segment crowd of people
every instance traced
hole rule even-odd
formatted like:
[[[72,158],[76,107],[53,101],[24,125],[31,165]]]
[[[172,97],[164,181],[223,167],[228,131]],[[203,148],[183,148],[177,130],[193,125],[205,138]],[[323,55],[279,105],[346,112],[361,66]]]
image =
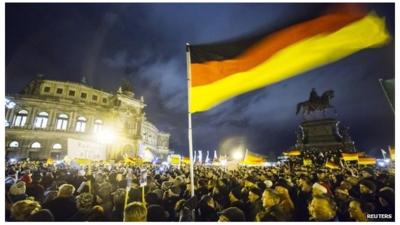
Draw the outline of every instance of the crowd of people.
[[[129,165],[122,163],[97,162],[80,166],[63,163],[50,163],[33,161],[19,161],[6,164],[6,221],[13,221],[394,221],[394,173],[386,168],[362,167],[351,165],[335,170],[329,168],[285,163],[271,167],[241,167],[231,170],[224,167],[195,165],[194,187],[195,195],[191,195],[191,188],[189,167],[184,165],[180,167],[147,164],[139,165]],[[143,186],[143,168],[147,174],[147,180]]]

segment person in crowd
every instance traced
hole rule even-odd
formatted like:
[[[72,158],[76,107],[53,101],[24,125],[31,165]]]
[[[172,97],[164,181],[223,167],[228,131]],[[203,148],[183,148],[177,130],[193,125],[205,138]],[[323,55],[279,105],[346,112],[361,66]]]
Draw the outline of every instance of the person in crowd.
[[[6,221],[124,221],[124,212],[127,205],[143,201],[142,188],[139,184],[140,170],[147,169],[148,179],[145,188],[143,206],[147,209],[145,221],[234,221],[243,214],[244,221],[362,221],[364,213],[368,220],[394,221],[394,171],[390,168],[359,167],[351,164],[346,165],[339,170],[325,168],[324,163],[310,166],[303,166],[302,162],[291,159],[290,165],[282,163],[273,167],[255,167],[239,166],[233,170],[211,165],[195,165],[195,197],[191,195],[190,171],[188,165],[183,165],[179,168],[171,166],[147,164],[134,165],[125,163],[93,162],[90,166],[70,163],[49,163],[21,160],[13,164],[7,163],[5,184],[6,188]],[[377,219],[370,216],[377,214],[387,215],[385,219]],[[34,204],[21,203],[12,209],[18,201],[34,201]],[[314,161],[317,157],[309,156]],[[126,195],[127,188],[131,189]]]
[[[314,195],[308,206],[309,213],[310,217],[309,219],[312,221],[335,221],[336,217],[336,210],[337,210],[335,202],[329,197],[326,195]]]
[[[303,175],[299,178],[298,182],[297,187],[298,185],[296,196],[294,202],[295,200],[295,216],[294,220],[297,221],[308,221],[308,212],[306,207],[303,206],[308,205],[310,200],[311,200],[312,194],[312,185],[310,180],[307,176]]]
[[[389,218],[389,221],[394,221],[395,215],[395,199],[394,190],[391,188],[387,186],[379,190],[378,194],[377,192],[378,204],[376,212],[376,213],[381,214],[391,215],[391,218]]]
[[[24,181],[18,181],[18,182],[12,185],[9,190],[9,196],[8,194],[9,199],[11,202],[12,203],[22,200],[24,200],[28,198],[28,196],[26,193],[26,186]]]
[[[374,207],[371,203],[360,200],[355,199],[351,200],[348,207],[348,211],[350,218],[352,221],[363,222],[368,221],[367,217],[367,213],[369,213],[373,212],[374,208]]]
[[[14,203],[11,208],[11,218],[15,221],[29,221],[30,216],[35,213],[42,209],[39,202],[31,200],[21,200]]]
[[[175,209],[176,221],[182,222],[193,221],[194,219],[192,214],[192,210],[186,205],[188,201],[184,199],[180,199],[176,204]]]
[[[219,217],[218,222],[240,222],[245,221],[245,216],[243,212],[243,211],[236,207],[230,207],[218,213]]]
[[[349,190],[341,186],[340,186],[335,189],[334,196],[335,201],[338,207],[337,214],[339,221],[348,221],[349,219],[348,213],[347,213],[350,200]]]
[[[92,194],[88,193],[83,193],[77,196],[76,197],[76,201],[77,211],[71,218],[72,221],[87,221],[90,213],[91,213],[94,201],[94,198]]]
[[[113,209],[111,214],[110,221],[121,221],[123,220],[124,210],[125,204],[126,190],[122,188],[118,188],[114,193],[112,193],[113,198],[112,199],[113,205]]]
[[[247,221],[255,221],[257,213],[261,212],[263,209],[263,205],[261,197],[262,197],[263,191],[257,187],[252,187],[249,189],[248,196],[248,203],[247,205],[249,213],[250,214],[246,215]]]
[[[52,222],[54,221],[54,217],[50,211],[46,209],[42,209],[30,215],[27,221],[40,222]]]
[[[218,219],[216,205],[215,201],[211,196],[207,195],[203,195],[199,202],[199,204],[197,216],[197,221],[206,221],[208,222],[213,221],[217,221]]]
[[[239,186],[237,186],[232,189],[229,194],[230,207],[236,207],[243,211],[243,212],[247,211],[246,205],[245,204],[242,200],[242,193],[241,189],[243,189]]]
[[[132,202],[125,207],[124,214],[124,222],[143,222],[147,221],[147,209],[143,203],[139,202]]]
[[[87,221],[92,222],[97,221],[95,222],[107,221],[108,219],[105,214],[103,207],[99,205],[94,205],[96,206],[93,206],[90,213],[89,213]]]
[[[77,211],[76,203],[74,195],[75,189],[74,185],[68,184],[64,184],[60,186],[57,197],[43,205],[43,208],[48,209],[51,211],[55,219],[55,221],[68,221]]]
[[[163,207],[159,205],[149,205],[149,207],[147,209],[147,221],[152,222],[157,222],[168,221],[169,215],[170,214],[166,211],[165,211]]]
[[[35,200],[39,202],[39,203],[43,203],[44,199],[44,194],[45,190],[43,186],[41,185],[42,175],[38,172],[36,172],[32,174],[32,183],[28,184],[26,188],[26,191],[27,195],[32,196],[36,199]]]

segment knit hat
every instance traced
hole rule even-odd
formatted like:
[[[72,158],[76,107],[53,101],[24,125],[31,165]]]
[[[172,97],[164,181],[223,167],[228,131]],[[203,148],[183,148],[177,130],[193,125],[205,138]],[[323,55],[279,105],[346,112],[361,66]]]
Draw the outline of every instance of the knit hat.
[[[273,186],[273,182],[270,180],[265,180],[264,183],[266,186],[266,188],[271,188]]]
[[[378,192],[377,197],[383,198],[385,200],[392,206],[394,206],[394,200],[395,202],[394,194],[393,190],[389,189],[385,189]]]
[[[364,185],[365,186],[373,192],[377,191],[376,190],[376,185],[371,181],[367,179],[364,179],[360,181],[360,185]]]
[[[370,174],[371,175],[375,174],[374,173],[374,170],[370,167],[366,167],[364,168],[360,171],[365,172],[366,172]]]
[[[245,221],[245,216],[243,212],[243,211],[236,207],[230,207],[218,213],[218,215],[223,215],[227,218],[228,218],[230,222]]]
[[[25,194],[26,190],[26,186],[24,181],[18,181],[17,183],[13,184],[10,188],[9,193],[12,195],[21,195]]]
[[[83,193],[79,195],[76,198],[77,203],[78,203],[80,208],[91,208],[93,203],[93,195],[89,193]]]
[[[263,192],[262,190],[256,187],[252,187],[251,189],[250,187],[250,191],[255,194],[259,196],[262,196]]]
[[[315,189],[321,191],[322,193],[327,194],[328,192],[327,188],[324,186],[318,183],[314,183],[314,186],[313,184],[312,189]]]

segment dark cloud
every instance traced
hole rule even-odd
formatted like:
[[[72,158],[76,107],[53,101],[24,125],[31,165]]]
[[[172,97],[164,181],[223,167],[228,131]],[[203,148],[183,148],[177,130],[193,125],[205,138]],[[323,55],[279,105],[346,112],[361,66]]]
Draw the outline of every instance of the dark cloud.
[[[6,93],[16,93],[38,73],[44,73],[48,79],[79,81],[84,75],[92,86],[109,91],[116,91],[122,79],[130,79],[136,96],[143,96],[147,105],[147,117],[162,130],[171,133],[170,149],[187,155],[188,144],[187,133],[187,91],[185,45],[187,41],[193,44],[215,42],[230,39],[262,29],[271,31],[317,15],[327,8],[327,4],[132,4],[8,4],[6,6]],[[295,131],[303,119],[295,114],[296,104],[307,99],[310,89],[316,87],[319,93],[329,89],[337,91],[333,102],[338,112],[338,119],[345,125],[350,127],[350,133],[359,148],[376,155],[379,149],[394,144],[394,117],[378,83],[378,78],[394,78],[394,41],[389,44],[380,48],[365,50],[339,61],[273,85],[236,97],[206,112],[193,115],[193,129],[194,149],[213,150],[221,147],[225,141],[236,139],[258,153],[275,156],[295,143]],[[394,4],[369,4],[365,6],[385,17],[390,31],[394,36]]]

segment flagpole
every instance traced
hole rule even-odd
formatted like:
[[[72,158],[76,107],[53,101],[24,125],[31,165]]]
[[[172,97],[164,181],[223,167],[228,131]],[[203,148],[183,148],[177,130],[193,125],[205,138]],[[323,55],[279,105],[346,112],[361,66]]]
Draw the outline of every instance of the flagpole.
[[[391,102],[387,92],[386,91],[383,84],[383,79],[379,79],[379,82],[383,92],[384,92],[384,94],[391,108],[393,113],[395,113],[395,110],[393,104],[392,106],[392,102]]]
[[[191,196],[194,197],[194,169],[193,153],[192,132],[192,121],[190,109],[191,103],[191,69],[190,64],[191,66],[190,48],[190,44],[186,42],[186,53],[187,73],[188,94],[188,133],[189,147],[190,167],[191,190]]]

